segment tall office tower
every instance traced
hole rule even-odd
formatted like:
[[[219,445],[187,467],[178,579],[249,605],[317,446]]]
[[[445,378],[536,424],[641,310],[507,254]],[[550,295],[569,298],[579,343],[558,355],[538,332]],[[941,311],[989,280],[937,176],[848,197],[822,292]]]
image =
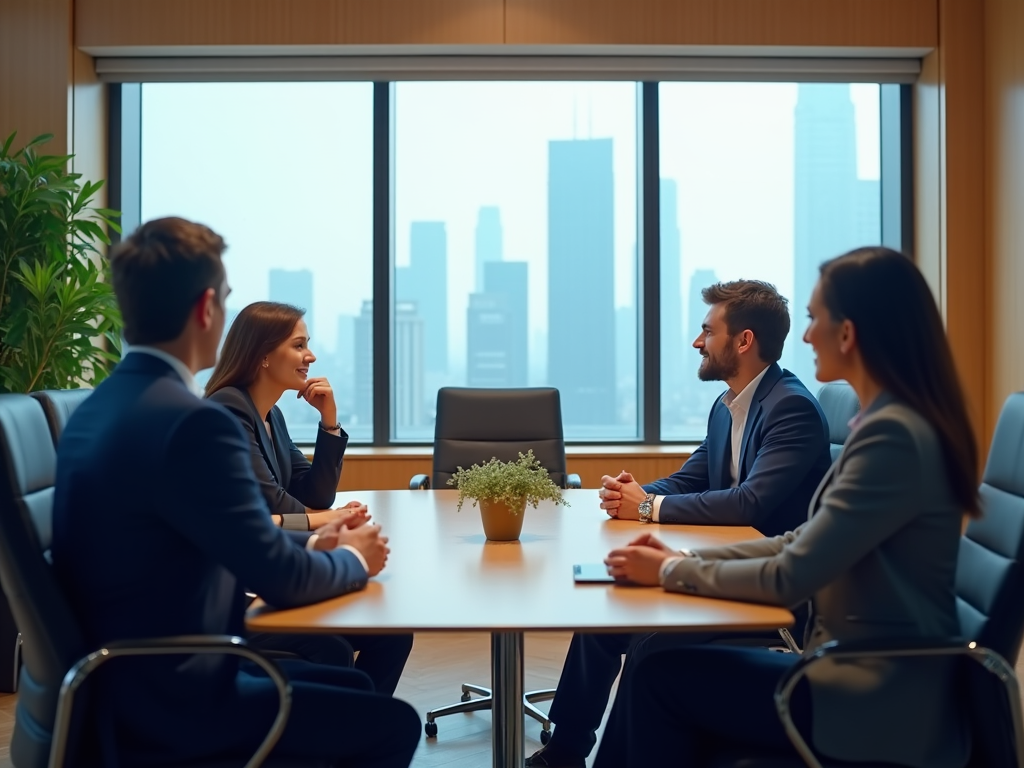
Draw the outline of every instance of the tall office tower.
[[[477,293],[485,292],[485,263],[503,261],[503,233],[500,216],[500,209],[495,206],[484,206],[479,209],[475,233],[475,289]]]
[[[424,393],[423,378],[425,341],[424,336],[425,322],[419,315],[417,306],[411,302],[398,301],[395,308],[394,349],[395,368],[394,421],[397,430],[406,430],[424,426]]]
[[[685,359],[683,319],[683,294],[681,272],[681,239],[678,221],[678,206],[677,181],[670,179],[660,179],[660,265],[661,280],[660,301],[660,331],[662,395],[661,405],[663,422],[678,422],[683,392],[681,385],[683,377]]]
[[[492,261],[484,264],[484,292],[470,295],[467,313],[467,385],[473,387],[527,387],[528,379],[527,278],[529,265],[525,262]]]
[[[563,418],[567,427],[584,427],[615,423],[615,366],[608,363],[607,345],[614,337],[614,202],[613,143],[611,139],[549,141],[548,216],[548,381],[560,390]]]
[[[424,347],[424,370],[428,373],[446,374],[448,370],[447,237],[444,222],[412,222],[410,234],[410,262],[408,268],[396,270],[396,300],[400,302],[411,302],[416,305],[418,314],[423,323]]]
[[[271,269],[268,276],[269,288],[269,300],[292,305],[306,311],[304,318],[311,337],[313,336],[314,315],[313,292],[313,274],[311,270],[305,269],[294,270],[278,269]]]
[[[355,318],[354,329],[354,402],[353,415],[358,425],[372,425],[373,407],[373,301],[364,300],[359,315]]]
[[[337,316],[337,330],[335,352],[330,356],[332,360],[332,383],[340,415],[344,415],[346,420],[350,420],[355,411],[354,401],[355,385],[353,374],[355,370],[356,325],[358,317],[353,315],[341,314]]]
[[[880,202],[878,182],[858,180],[855,113],[848,84],[800,84],[795,116],[794,294],[789,297],[793,324],[787,344],[793,372],[813,390],[815,379],[811,355],[800,354],[798,349],[804,328],[804,311],[817,278],[819,265],[825,260],[861,245],[877,244],[880,239]]]
[[[702,289],[720,281],[714,270],[698,269],[691,275],[687,297],[686,316],[687,320],[685,342],[679,351],[681,370],[680,390],[686,394],[679,410],[679,414],[684,426],[684,430],[703,435],[706,428],[706,422],[712,402],[723,390],[724,385],[716,383],[712,384],[701,382],[697,375],[702,360],[697,351],[691,348],[692,342],[701,332],[703,323],[710,307],[703,302]]]

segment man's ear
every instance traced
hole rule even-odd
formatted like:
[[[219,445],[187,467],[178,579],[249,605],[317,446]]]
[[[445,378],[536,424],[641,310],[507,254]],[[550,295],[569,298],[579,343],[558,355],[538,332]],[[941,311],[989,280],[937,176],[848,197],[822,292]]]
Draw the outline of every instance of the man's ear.
[[[754,349],[755,339],[754,334],[748,329],[743,331],[737,336],[738,342],[737,347],[737,351],[741,353],[749,353]]]
[[[207,288],[196,302],[195,309],[195,318],[200,329],[204,331],[209,330],[213,325],[218,299],[216,290],[212,288]]]

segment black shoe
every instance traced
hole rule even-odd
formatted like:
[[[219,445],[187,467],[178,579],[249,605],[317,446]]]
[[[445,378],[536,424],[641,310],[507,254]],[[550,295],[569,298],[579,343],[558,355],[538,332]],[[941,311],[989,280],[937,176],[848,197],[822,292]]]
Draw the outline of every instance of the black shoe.
[[[525,759],[525,768],[585,768],[586,763],[585,758],[565,752],[556,747],[554,750],[550,743]]]

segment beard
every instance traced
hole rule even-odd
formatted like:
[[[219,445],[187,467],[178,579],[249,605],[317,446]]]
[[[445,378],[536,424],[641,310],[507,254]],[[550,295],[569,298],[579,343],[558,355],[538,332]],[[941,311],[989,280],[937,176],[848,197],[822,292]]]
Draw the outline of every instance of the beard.
[[[739,358],[737,352],[730,346],[726,351],[717,355],[705,354],[698,371],[698,378],[702,381],[725,381],[737,374],[739,367]]]

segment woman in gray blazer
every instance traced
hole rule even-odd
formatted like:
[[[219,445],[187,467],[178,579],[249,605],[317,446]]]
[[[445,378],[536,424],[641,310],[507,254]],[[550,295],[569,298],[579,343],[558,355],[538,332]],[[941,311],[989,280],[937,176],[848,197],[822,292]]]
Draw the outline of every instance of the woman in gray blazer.
[[[618,581],[662,585],[670,591],[794,607],[810,600],[812,615],[803,646],[811,650],[830,640],[956,637],[959,633],[954,582],[962,516],[979,514],[976,444],[939,312],[924,278],[909,259],[887,248],[861,248],[823,264],[809,306],[810,323],[803,339],[814,348],[819,381],[847,380],[863,404],[844,449],[811,500],[808,521],[791,533],[732,546],[677,552],[648,534],[609,554],[605,563]],[[760,649],[723,646],[691,648],[651,655],[627,672],[594,765],[699,765],[725,743],[757,749],[790,749],[772,703],[774,687],[796,657]],[[818,663],[794,696],[793,711],[798,726],[825,756],[849,761],[894,763],[915,768],[964,768],[970,745],[953,686],[951,663],[941,659]]]
[[[302,309],[275,302],[254,302],[241,311],[230,327],[216,366],[206,387],[206,397],[226,407],[238,418],[249,441],[252,465],[275,523],[287,529],[313,530],[341,516],[351,529],[370,519],[365,506],[357,502],[332,510],[348,438],[340,424],[332,388],[325,377],[308,377],[310,365],[317,360],[309,346],[309,336]],[[249,637],[249,643],[263,649],[292,652],[312,662],[351,667],[355,650],[360,653],[353,666],[369,674],[377,692],[393,694],[412,646],[412,635],[302,636],[260,634]],[[292,441],[283,414],[276,404],[287,391],[293,391],[321,413],[312,463]]]

